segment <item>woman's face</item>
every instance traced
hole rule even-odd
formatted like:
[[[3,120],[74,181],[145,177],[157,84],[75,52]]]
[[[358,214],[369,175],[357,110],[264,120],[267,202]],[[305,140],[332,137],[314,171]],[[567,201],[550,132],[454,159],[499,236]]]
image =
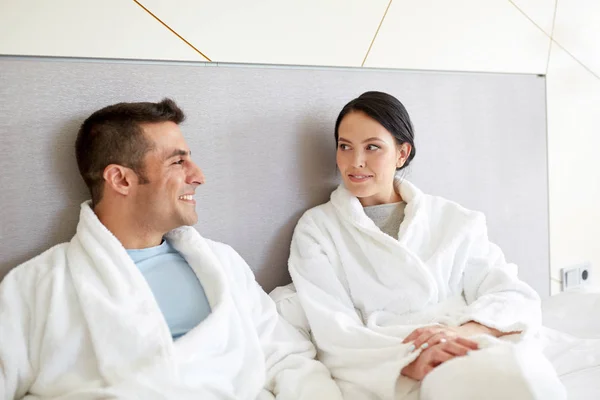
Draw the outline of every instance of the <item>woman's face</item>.
[[[379,123],[362,112],[356,111],[348,114],[343,118],[338,128],[337,165],[346,188],[359,199],[362,205],[366,206],[396,202],[401,200],[393,185],[396,169],[403,165],[411,151],[411,144],[398,145],[396,139]]]

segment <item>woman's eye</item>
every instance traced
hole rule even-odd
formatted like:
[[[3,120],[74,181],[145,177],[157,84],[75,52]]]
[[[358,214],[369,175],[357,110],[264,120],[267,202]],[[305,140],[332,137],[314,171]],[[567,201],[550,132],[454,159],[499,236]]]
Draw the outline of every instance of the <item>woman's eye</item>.
[[[367,150],[370,150],[371,151],[379,149],[381,147],[372,144],[367,146]]]
[[[346,144],[339,144],[338,147],[341,150],[346,150],[350,147]]]

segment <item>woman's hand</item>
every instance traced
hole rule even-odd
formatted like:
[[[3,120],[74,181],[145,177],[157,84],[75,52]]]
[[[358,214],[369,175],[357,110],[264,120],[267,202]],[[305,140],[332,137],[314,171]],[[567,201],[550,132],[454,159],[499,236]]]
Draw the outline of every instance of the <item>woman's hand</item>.
[[[507,332],[502,332],[498,330],[478,323],[473,321],[470,321],[456,328],[458,332],[461,336],[467,337],[472,336],[479,334],[487,334],[496,337],[501,337],[503,336],[523,333],[519,331]]]
[[[461,343],[466,342],[471,342],[466,339],[458,337],[454,340],[439,343],[425,349],[413,362],[402,369],[401,374],[410,378],[420,381],[436,367],[445,362],[456,357],[466,355],[473,347]]]
[[[427,327],[419,328],[415,330],[403,340],[403,343],[408,343],[412,341],[414,346],[413,350],[420,348],[424,350],[439,343],[456,342],[469,350],[478,350],[478,344],[471,340],[464,338],[459,328],[455,328],[444,326],[429,326]]]
[[[437,366],[455,357],[461,356],[465,356],[469,351],[478,349],[478,344],[471,340],[461,337],[459,329],[442,326],[431,326],[417,329],[405,338],[403,343],[413,342],[413,350],[418,348],[422,349],[421,354],[410,364],[403,368],[401,374],[410,378],[420,381]]]

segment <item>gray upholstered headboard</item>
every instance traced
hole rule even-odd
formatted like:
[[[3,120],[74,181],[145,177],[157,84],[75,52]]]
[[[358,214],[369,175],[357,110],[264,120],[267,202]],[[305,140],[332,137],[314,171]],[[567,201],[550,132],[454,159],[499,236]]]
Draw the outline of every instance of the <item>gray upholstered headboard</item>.
[[[72,144],[79,125],[93,110],[119,101],[157,101],[166,96],[174,98],[189,115],[182,128],[198,164],[207,175],[207,184],[198,190],[199,230],[207,237],[231,244],[248,262],[267,291],[288,281],[286,262],[293,226],[304,210],[327,200],[337,181],[333,127],[338,112],[346,102],[367,90],[384,90],[398,97],[408,108],[416,127],[417,155],[408,178],[427,192],[444,196],[487,214],[491,237],[520,268],[520,275],[544,296],[549,295],[548,203],[545,98],[545,78],[529,75],[422,72],[408,71],[151,62],[0,57],[0,261],[0,275],[50,246],[69,239],[74,232],[80,204],[88,195],[77,171]]]

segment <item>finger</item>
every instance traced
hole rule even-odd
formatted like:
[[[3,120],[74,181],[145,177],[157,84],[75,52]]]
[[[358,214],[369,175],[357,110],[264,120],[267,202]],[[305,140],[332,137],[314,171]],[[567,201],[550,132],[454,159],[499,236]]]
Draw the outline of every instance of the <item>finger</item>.
[[[437,345],[431,349],[428,355],[428,365],[437,366],[451,359],[455,358],[455,355],[445,351],[444,347],[442,347],[446,345]]]
[[[428,330],[426,331],[425,331],[418,337],[413,341],[413,345],[415,346],[415,349],[419,349],[419,348],[423,350],[427,349],[430,346],[428,342],[431,338],[436,335],[436,332],[433,332]]]
[[[444,350],[445,351],[455,356],[465,356],[468,352],[472,350],[472,349],[461,344],[460,343],[459,341],[455,340],[451,340],[446,343],[442,345]]]
[[[403,343],[407,343],[413,341],[423,334],[423,332],[427,329],[425,328],[418,328],[411,332],[403,341]]]
[[[472,340],[461,337],[457,337],[455,340],[455,341],[464,346],[467,347],[472,350],[477,350],[480,348],[479,347],[478,343]]]
[[[421,345],[421,349],[425,349],[441,343],[445,343],[452,339],[448,337],[446,332],[442,331],[432,335],[426,342]]]

